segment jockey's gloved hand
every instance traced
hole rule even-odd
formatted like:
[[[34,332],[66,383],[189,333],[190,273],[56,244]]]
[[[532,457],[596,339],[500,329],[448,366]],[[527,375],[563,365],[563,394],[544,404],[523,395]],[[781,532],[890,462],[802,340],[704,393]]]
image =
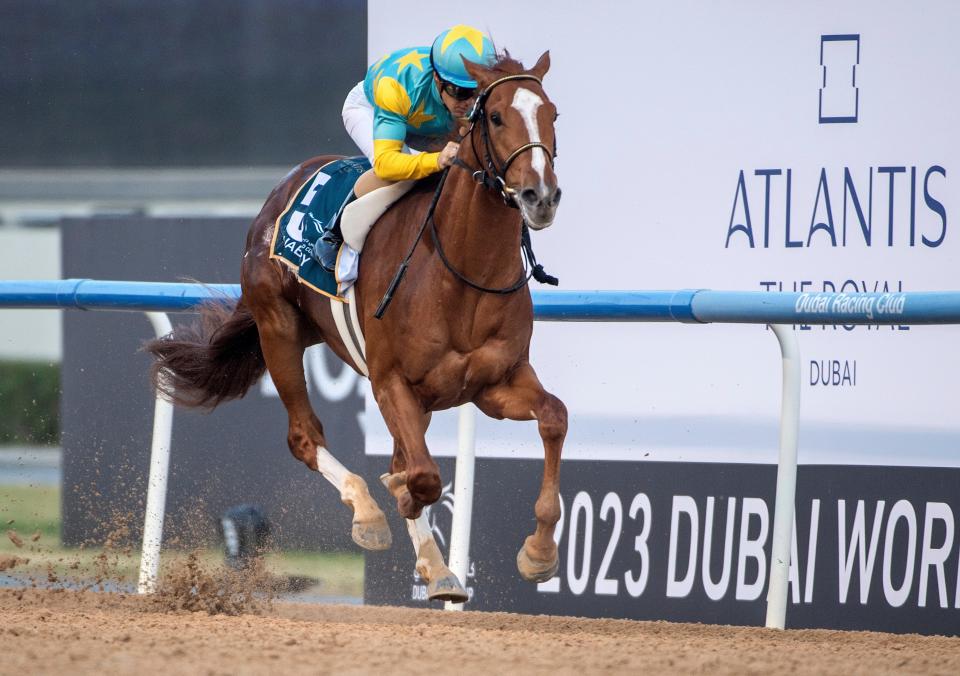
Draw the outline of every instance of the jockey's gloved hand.
[[[438,160],[438,166],[442,169],[451,166],[459,151],[459,144],[454,142],[448,142],[444,148],[440,153]]]

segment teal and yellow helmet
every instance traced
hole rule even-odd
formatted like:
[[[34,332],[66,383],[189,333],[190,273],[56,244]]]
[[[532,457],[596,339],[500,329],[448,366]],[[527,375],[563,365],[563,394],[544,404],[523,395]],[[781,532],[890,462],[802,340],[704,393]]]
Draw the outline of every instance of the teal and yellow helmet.
[[[431,51],[431,60],[434,68],[441,79],[463,88],[477,88],[477,82],[468,74],[461,58],[483,65],[488,65],[494,62],[496,58],[494,46],[489,37],[479,30],[465,25],[456,25],[440,34],[434,41]]]

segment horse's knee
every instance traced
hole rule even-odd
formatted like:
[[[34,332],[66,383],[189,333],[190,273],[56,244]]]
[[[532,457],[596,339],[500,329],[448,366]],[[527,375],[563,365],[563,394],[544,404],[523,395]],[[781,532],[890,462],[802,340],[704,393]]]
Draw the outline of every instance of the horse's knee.
[[[546,441],[563,441],[567,432],[568,418],[566,406],[557,397],[548,394],[541,409],[538,419],[541,437]]]
[[[435,503],[440,498],[442,491],[442,486],[438,468],[434,467],[421,470],[407,471],[407,487],[409,492],[413,499],[422,504],[427,505]]]

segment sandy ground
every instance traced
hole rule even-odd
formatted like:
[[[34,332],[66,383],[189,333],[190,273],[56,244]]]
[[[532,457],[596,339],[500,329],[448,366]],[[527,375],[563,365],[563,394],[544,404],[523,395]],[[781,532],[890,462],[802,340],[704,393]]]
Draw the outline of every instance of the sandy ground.
[[[279,604],[258,612],[231,616],[163,610],[157,602],[133,596],[87,592],[23,590],[0,590],[0,674],[68,673],[73,674],[159,673],[184,674],[375,673],[409,672],[448,673],[536,673],[569,674],[643,672],[865,674],[891,673],[960,674],[960,638],[929,637],[813,630],[778,632],[753,628],[485,613],[454,613],[396,608]]]

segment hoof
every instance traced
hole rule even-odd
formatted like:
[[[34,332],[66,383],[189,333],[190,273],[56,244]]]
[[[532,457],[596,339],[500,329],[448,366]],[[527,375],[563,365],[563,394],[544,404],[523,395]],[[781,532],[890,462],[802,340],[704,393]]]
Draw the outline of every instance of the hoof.
[[[436,600],[449,601],[455,603],[462,603],[468,601],[468,594],[461,584],[456,575],[449,571],[436,580],[430,582],[427,587],[428,597],[431,600]]]
[[[392,536],[385,517],[382,513],[376,518],[363,522],[354,522],[352,528],[352,538],[356,544],[364,549],[374,551],[380,551],[389,549],[392,543]]]
[[[530,582],[540,583],[548,581],[556,575],[559,565],[559,557],[555,555],[552,561],[539,561],[532,559],[527,555],[525,547],[522,547],[518,553],[517,558],[517,567],[520,574],[523,579]]]

